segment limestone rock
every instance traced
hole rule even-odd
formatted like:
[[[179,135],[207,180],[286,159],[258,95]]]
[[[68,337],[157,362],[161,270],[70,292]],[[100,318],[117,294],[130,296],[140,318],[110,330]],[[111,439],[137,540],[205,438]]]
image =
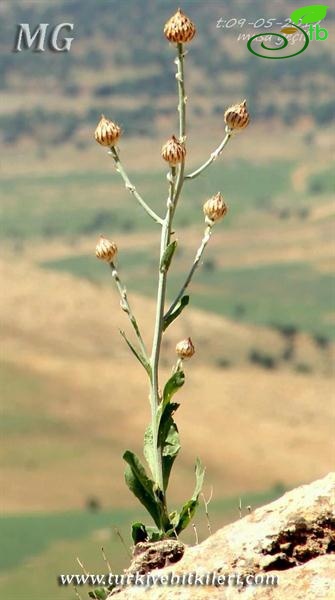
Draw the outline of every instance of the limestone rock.
[[[274,502],[256,510],[242,519],[219,530],[199,545],[186,548],[182,557],[176,564],[152,571],[151,574],[166,576],[170,573],[180,576],[196,572],[198,576],[214,573],[219,577],[230,574],[266,576],[278,576],[278,582],[276,586],[199,585],[195,586],[157,585],[145,588],[141,586],[130,586],[115,594],[109,596],[114,600],[129,600],[141,598],[145,600],[197,600],[209,598],[215,600],[316,600],[331,600],[335,598],[335,473],[331,473],[325,478],[290,491]]]

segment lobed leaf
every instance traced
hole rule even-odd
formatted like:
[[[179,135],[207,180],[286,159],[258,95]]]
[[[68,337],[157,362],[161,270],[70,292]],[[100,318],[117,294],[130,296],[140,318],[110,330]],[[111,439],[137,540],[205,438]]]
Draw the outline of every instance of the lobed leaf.
[[[179,406],[179,404],[170,402],[166,407],[161,418],[158,436],[158,446],[160,447],[162,455],[163,483],[164,491],[166,491],[172,467],[181,447],[177,425],[174,421],[172,416]]]
[[[158,501],[157,495],[154,490],[154,483],[147,475],[145,469],[136,455],[130,451],[126,451],[123,456],[128,465],[125,471],[125,479],[129,488],[145,507],[153,519],[158,528],[161,526],[162,516],[162,509]]]

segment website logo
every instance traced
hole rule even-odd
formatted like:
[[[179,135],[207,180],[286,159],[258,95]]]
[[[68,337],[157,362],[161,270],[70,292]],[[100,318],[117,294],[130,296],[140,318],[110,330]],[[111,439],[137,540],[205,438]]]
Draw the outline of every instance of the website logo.
[[[271,32],[259,33],[249,39],[247,43],[247,47],[250,52],[259,57],[269,59],[284,59],[296,56],[305,51],[311,41],[325,41],[328,37],[328,30],[324,28],[320,27],[320,21],[324,19],[327,12],[328,6],[324,5],[313,5],[297,9],[291,13],[290,18],[291,22],[281,30],[281,33]],[[260,43],[261,48],[267,51],[274,52],[282,50],[288,46],[288,38],[282,34],[288,35],[297,34],[298,30],[302,33],[304,42],[303,47],[296,52],[285,56],[264,55],[252,48],[253,42],[263,36],[280,38],[283,42],[280,46],[274,47],[267,46],[264,41]],[[300,26],[302,25],[309,25],[307,31]]]

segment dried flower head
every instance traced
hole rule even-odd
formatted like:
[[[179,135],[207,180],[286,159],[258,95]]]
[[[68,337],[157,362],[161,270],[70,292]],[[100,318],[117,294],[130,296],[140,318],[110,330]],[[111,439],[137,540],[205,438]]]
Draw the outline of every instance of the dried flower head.
[[[214,222],[217,221],[226,215],[228,211],[228,208],[221,193],[219,191],[216,195],[206,201],[203,206],[203,211],[206,217],[206,221]]]
[[[249,124],[250,118],[246,103],[246,100],[238,104],[232,106],[227,109],[224,115],[224,119],[228,127],[232,130],[237,129],[235,130],[240,130],[245,128]]]
[[[117,253],[117,248],[116,243],[112,242],[102,235],[101,235],[98,243],[96,247],[96,257],[109,263],[113,261]]]
[[[193,23],[182,11],[180,7],[175,14],[168,20],[164,27],[164,33],[166,37],[170,42],[177,43],[186,43],[191,41],[195,35],[196,31],[195,25]]]
[[[110,147],[115,146],[118,142],[121,135],[121,130],[119,126],[115,123],[107,119],[102,115],[100,120],[96,128],[94,136],[97,142],[102,145]]]
[[[168,162],[171,166],[175,166],[181,162],[185,158],[186,154],[186,149],[184,144],[182,143],[173,135],[167,142],[163,145],[161,153],[163,159]]]
[[[191,338],[187,338],[177,343],[176,348],[176,352],[179,358],[182,359],[186,359],[190,358],[194,355],[195,351],[194,345],[193,344]]]

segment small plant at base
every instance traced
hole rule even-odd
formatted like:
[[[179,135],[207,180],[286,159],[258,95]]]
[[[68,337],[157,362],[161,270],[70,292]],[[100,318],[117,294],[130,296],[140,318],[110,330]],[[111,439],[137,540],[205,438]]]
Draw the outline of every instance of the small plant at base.
[[[228,209],[220,191],[204,203],[205,228],[203,237],[190,269],[178,294],[167,310],[165,306],[168,273],[172,263],[177,244],[172,227],[175,214],[183,186],[200,175],[219,157],[235,130],[243,129],[249,124],[249,116],[245,101],[230,108],[225,113],[225,134],[220,144],[203,164],[192,173],[185,173],[186,145],[186,103],[184,61],[185,55],[184,44],[192,41],[197,29],[187,16],[179,9],[165,25],[164,32],[167,39],[175,45],[177,53],[175,61],[177,68],[176,76],[178,93],[179,132],[164,144],[161,151],[162,157],[169,165],[169,171],[167,176],[169,188],[165,216],[161,217],[148,205],[130,180],[120,159],[117,144],[122,133],[118,125],[102,116],[95,132],[95,139],[100,145],[109,147],[109,153],[126,187],[150,217],[161,227],[160,254],[158,269],[156,312],[151,350],[147,350],[139,325],[131,309],[126,289],[121,282],[115,259],[118,252],[116,244],[101,236],[96,248],[96,257],[109,263],[121,300],[121,308],[128,314],[137,342],[130,341],[123,330],[121,333],[132,352],[145,370],[149,380],[150,394],[151,420],[145,432],[143,453],[149,468],[150,475],[138,456],[128,450],[122,456],[127,464],[125,477],[128,487],[145,507],[153,519],[154,527],[137,522],[132,525],[132,536],[135,543],[146,541],[152,542],[171,537],[175,538],[192,522],[202,488],[205,470],[198,458],[195,467],[196,482],[193,496],[177,511],[169,512],[167,502],[167,489],[172,468],[180,449],[179,435],[174,415],[179,405],[174,399],[176,392],[184,385],[185,377],[183,362],[193,356],[195,349],[190,337],[176,344],[177,362],[162,392],[159,386],[160,355],[164,333],[188,305],[190,297],[186,292],[195,272],[199,265],[216,223],[226,215]]]

